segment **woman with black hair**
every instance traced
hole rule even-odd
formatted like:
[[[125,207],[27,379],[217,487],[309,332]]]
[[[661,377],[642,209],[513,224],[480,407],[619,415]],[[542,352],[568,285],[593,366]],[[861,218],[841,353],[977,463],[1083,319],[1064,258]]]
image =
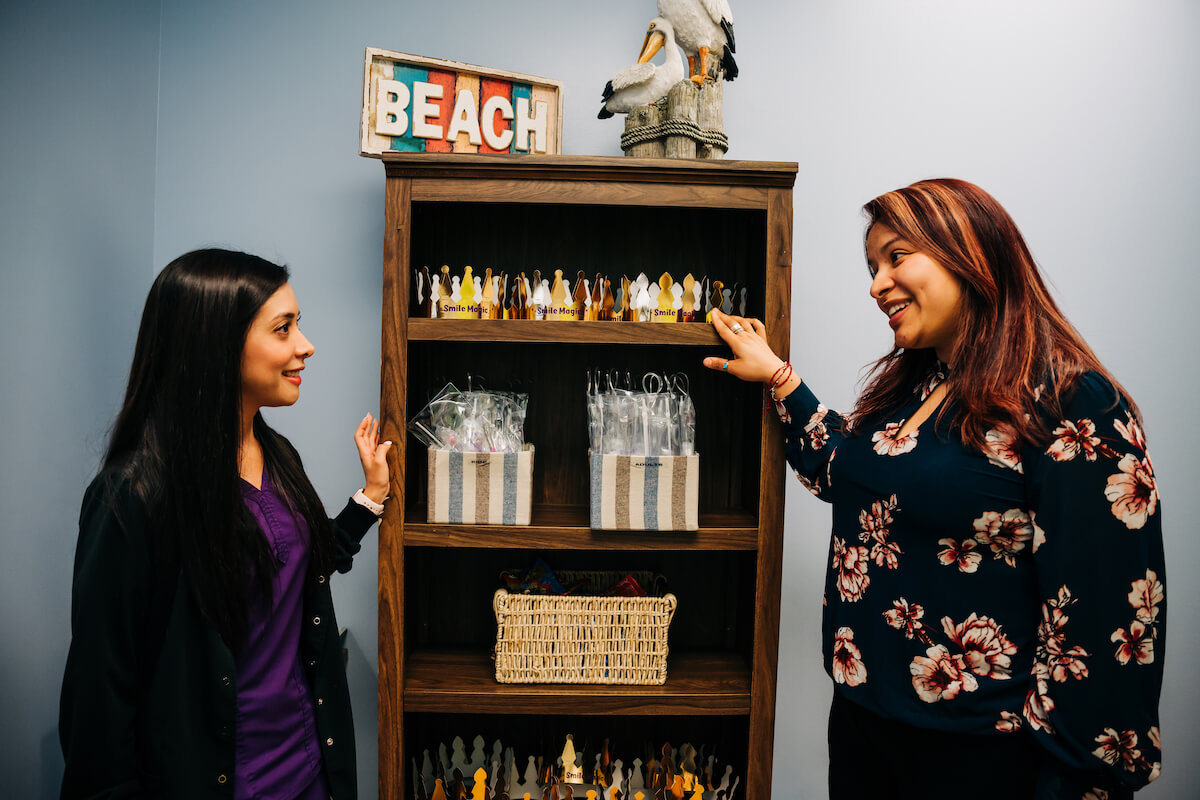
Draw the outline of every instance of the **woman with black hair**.
[[[879,361],[852,414],[829,411],[765,341],[762,322],[713,312],[713,325],[734,356],[705,358],[706,367],[768,385],[783,425],[788,459],[806,488],[834,507],[823,620],[824,659],[835,688],[829,723],[831,800],[866,798],[1119,800],[1157,778],[1162,764],[1158,716],[1166,617],[1164,560],[1158,492],[1136,405],[1057,308],[1014,221],[988,193],[962,180],[924,180],[868,202],[865,247],[872,299],[889,322],[894,348]]]
[[[368,414],[353,434],[366,482],[334,520],[329,520],[293,446],[264,422],[260,408],[292,405],[298,399],[302,370],[315,349],[298,328],[300,312],[285,268],[251,255],[223,250],[199,250],[181,256],[162,270],[150,289],[140,326],[127,390],[101,470],[83,499],[72,592],[72,638],[63,681],[59,730],[66,766],[61,798],[225,798],[267,800],[338,800],[356,797],[355,753],[348,691],[329,583],[331,573],[347,571],[364,535],[382,512],[389,485],[388,442],[378,443],[379,424]]]

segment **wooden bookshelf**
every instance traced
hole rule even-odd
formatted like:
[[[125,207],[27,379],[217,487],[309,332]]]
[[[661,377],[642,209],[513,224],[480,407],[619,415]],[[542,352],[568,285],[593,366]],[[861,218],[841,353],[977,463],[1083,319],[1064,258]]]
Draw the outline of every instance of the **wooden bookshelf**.
[[[750,288],[750,314],[766,321],[770,343],[785,358],[788,350],[793,163],[396,153],[382,156],[386,177],[381,404],[385,437],[396,443],[392,493],[381,528],[379,567],[379,797],[394,800],[412,796],[412,757],[447,732],[503,731],[506,744],[536,743],[568,723],[597,739],[607,735],[715,736],[740,764],[746,798],[770,797],[779,624],[784,462],[777,422],[765,414],[763,390],[702,368],[701,358],[727,352],[708,324],[410,319],[412,270],[421,266],[505,270],[619,275],[707,275]],[[496,629],[490,601],[500,569],[528,566],[538,554],[559,569],[652,569],[666,576],[680,603],[670,631],[667,682],[661,686],[497,684],[490,655]],[[697,450],[701,455],[700,529],[692,532],[609,532],[589,528],[584,375],[589,367],[688,372],[698,417]],[[448,380],[463,381],[468,371],[495,388],[518,388],[531,396],[525,437],[535,445],[534,508],[530,527],[447,525],[426,523],[425,449],[408,443],[404,422]]]

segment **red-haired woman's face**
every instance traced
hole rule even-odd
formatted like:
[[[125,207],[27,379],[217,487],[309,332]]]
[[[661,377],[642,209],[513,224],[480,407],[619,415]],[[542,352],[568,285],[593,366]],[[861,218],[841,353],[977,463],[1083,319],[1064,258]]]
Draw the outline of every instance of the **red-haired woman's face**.
[[[933,348],[941,361],[948,361],[959,333],[958,324],[963,292],[959,279],[947,269],[883,223],[876,223],[869,231],[867,239],[867,262],[873,278],[869,292],[886,316],[894,334],[895,345],[907,350]]]

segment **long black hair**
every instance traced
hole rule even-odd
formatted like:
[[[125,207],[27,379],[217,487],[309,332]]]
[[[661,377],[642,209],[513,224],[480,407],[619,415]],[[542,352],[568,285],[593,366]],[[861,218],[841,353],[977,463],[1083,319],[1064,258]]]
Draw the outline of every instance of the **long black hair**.
[[[241,362],[247,332],[261,306],[288,281],[288,269],[247,253],[205,248],[184,254],[167,265],[154,281],[145,303],[123,405],[116,419],[102,469],[110,476],[124,479],[147,508],[152,553],[158,566],[177,564],[200,611],[234,651],[240,650],[247,631],[247,614],[256,584],[261,598],[269,598],[276,568],[272,553],[241,495],[238,454],[241,430]],[[252,426],[275,486],[308,525],[312,543],[312,569],[327,575],[333,559],[332,533],[327,516],[294,448],[256,413]]]

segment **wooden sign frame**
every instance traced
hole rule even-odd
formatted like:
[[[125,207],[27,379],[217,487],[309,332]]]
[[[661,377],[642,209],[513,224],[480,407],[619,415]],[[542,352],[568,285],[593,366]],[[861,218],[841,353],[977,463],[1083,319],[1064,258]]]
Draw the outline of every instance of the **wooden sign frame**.
[[[364,60],[363,103],[360,124],[360,156],[379,157],[385,152],[450,152],[560,154],[562,133],[562,82],[519,73],[367,47]]]

